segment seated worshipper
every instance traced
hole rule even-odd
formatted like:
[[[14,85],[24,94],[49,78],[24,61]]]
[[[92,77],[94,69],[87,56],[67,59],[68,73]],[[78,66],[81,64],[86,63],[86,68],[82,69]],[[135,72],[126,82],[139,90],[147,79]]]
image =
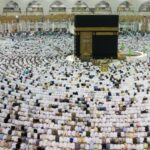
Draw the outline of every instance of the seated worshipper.
[[[106,108],[103,103],[99,102],[98,107],[97,105],[97,110],[102,111],[106,111]]]

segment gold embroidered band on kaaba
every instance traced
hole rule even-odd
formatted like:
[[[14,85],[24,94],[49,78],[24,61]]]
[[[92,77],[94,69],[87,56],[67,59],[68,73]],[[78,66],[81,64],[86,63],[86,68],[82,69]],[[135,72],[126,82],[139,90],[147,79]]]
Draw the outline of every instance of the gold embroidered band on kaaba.
[[[113,32],[117,31],[116,32],[118,31],[118,27],[79,27],[75,28],[75,31],[85,31],[83,32],[90,31],[115,31]]]
[[[96,32],[96,35],[118,35],[118,32]]]

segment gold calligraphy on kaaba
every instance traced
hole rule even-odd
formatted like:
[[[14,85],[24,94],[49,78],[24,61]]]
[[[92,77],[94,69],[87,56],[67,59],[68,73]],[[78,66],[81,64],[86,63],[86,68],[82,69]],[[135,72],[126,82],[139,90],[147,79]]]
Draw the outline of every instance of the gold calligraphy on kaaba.
[[[81,59],[90,59],[92,55],[92,32],[80,32],[80,47]]]
[[[109,35],[107,36],[112,35],[118,35],[118,32],[96,32],[96,35]]]
[[[106,32],[110,31],[114,32],[118,32],[118,28],[116,27],[77,27],[79,28],[75,28],[76,33],[77,31],[81,31],[79,32],[83,31],[82,32],[87,31],[91,32],[89,31],[96,31],[94,32],[99,31],[108,31]]]

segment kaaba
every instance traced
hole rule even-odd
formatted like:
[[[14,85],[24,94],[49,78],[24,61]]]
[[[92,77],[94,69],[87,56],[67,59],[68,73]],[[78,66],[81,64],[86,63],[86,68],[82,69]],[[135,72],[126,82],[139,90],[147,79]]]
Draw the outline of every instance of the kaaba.
[[[75,44],[74,42],[75,48],[75,55],[83,60],[98,59],[111,59],[109,58],[117,59],[118,49],[118,26],[119,16],[117,15],[76,15],[75,18]]]

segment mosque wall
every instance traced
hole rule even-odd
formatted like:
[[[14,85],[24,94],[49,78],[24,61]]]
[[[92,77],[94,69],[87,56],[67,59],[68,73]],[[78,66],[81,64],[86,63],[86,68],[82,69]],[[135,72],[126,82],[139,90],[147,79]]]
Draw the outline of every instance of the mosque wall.
[[[35,1],[29,0],[0,0],[0,24],[1,22],[0,29],[2,31],[7,30],[11,31],[17,28],[17,30],[30,30],[31,28],[35,30],[42,26],[43,29],[46,30],[50,29],[55,30],[55,28],[68,28],[72,30],[73,20],[75,14],[118,14],[120,17],[120,28],[133,30],[134,31],[150,31],[150,0],[93,0],[51,0],[53,1],[45,0],[33,0]],[[56,22],[61,22],[61,26],[59,23]],[[69,23],[64,23],[66,21]]]
[[[53,1],[45,0],[33,0],[35,1],[29,0],[0,0],[0,15],[7,15],[9,14],[4,13],[3,9],[4,9],[9,2],[14,2],[17,4],[21,11],[17,14],[20,15],[27,15],[27,8],[28,8],[30,3],[35,2],[33,6],[35,11],[36,9],[36,7],[39,6],[42,8],[42,15],[47,15],[54,12],[50,11],[50,9],[53,3],[53,8],[57,8],[65,7],[65,12],[68,13],[72,13],[72,8],[77,6],[80,8],[79,11],[81,13],[85,13],[84,11],[82,12],[81,11],[86,5],[87,9],[85,10],[89,10],[88,13],[93,13],[93,10],[96,8],[97,4],[101,3],[100,8],[105,11],[106,5],[105,7],[105,3],[109,5],[111,9],[111,14],[115,14],[126,15],[130,14],[131,15],[139,15],[137,14],[146,15],[150,15],[150,13],[148,13],[145,11],[141,13],[139,11],[140,7],[145,3],[146,6],[149,7],[146,3],[150,2],[150,0],[91,0],[51,0]],[[119,6],[120,8],[125,11],[118,12]],[[129,9],[124,8],[127,6]],[[98,12],[101,13],[103,13],[103,11]],[[12,14],[14,13],[10,14],[9,15],[14,15]],[[37,14],[39,13],[35,13],[33,14]],[[56,12],[54,10],[55,14]]]

